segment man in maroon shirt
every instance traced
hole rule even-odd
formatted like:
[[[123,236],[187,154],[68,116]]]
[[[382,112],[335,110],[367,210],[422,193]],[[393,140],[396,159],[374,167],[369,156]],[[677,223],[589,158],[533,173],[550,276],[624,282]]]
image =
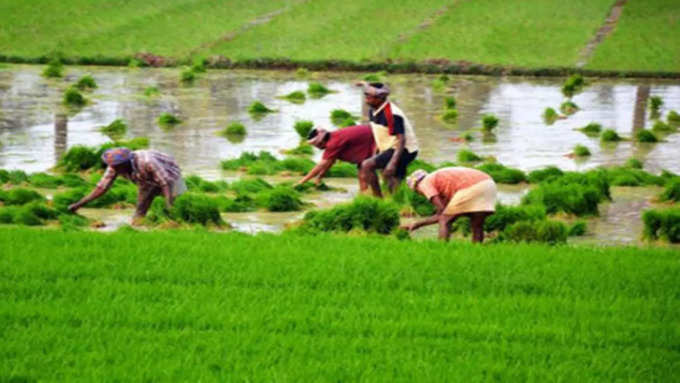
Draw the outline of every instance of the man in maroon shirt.
[[[337,159],[354,164],[359,168],[362,162],[375,154],[375,142],[371,127],[367,125],[359,125],[344,128],[336,131],[330,132],[322,128],[312,130],[309,134],[308,139],[308,143],[324,151],[322,159],[309,173],[296,183],[296,185],[302,184],[317,176],[316,184],[319,184],[324,175],[332,166]],[[359,178],[360,190],[363,191],[369,186]]]

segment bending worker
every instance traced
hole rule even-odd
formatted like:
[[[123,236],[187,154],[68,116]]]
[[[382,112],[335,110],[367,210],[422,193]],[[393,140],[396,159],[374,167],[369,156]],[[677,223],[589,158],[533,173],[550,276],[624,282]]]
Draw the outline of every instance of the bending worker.
[[[394,104],[387,100],[390,91],[388,86],[382,83],[370,83],[362,82],[357,85],[362,85],[366,102],[370,107],[369,118],[377,148],[378,154],[362,163],[360,173],[361,180],[370,186],[374,196],[381,197],[380,185],[375,170],[383,169],[382,173],[391,193],[406,176],[408,164],[414,160],[418,153],[418,143],[411,124],[402,111]]]
[[[362,162],[371,157],[375,152],[375,144],[371,127],[367,125],[360,125],[347,127],[339,130],[330,132],[322,128],[312,130],[308,136],[308,143],[320,149],[324,150],[321,161],[300,180],[295,185],[303,184],[316,176],[316,182],[317,186],[326,173],[338,159],[347,162],[360,166]],[[360,190],[363,191],[367,189],[367,185],[360,179]]]
[[[70,211],[75,212],[81,207],[105,194],[112,186],[116,178],[120,175],[138,185],[138,200],[135,214],[133,218],[133,224],[137,219],[145,216],[155,197],[160,195],[164,197],[166,206],[169,210],[176,197],[186,191],[186,186],[182,178],[180,169],[173,158],[166,154],[152,150],[144,150],[132,151],[127,148],[116,148],[105,151],[102,155],[103,162],[107,164],[105,173],[92,192],[77,202],[68,207]]]
[[[430,217],[403,227],[405,230],[413,231],[421,227],[437,223],[439,224],[439,238],[446,240],[450,239],[451,225],[459,216],[468,216],[470,220],[474,242],[482,242],[484,238],[484,222],[487,217],[495,212],[497,192],[496,184],[489,175],[479,170],[462,167],[449,167],[437,170],[429,174],[423,170],[416,170],[407,181],[408,186],[412,189],[427,197],[436,208],[436,214]]]

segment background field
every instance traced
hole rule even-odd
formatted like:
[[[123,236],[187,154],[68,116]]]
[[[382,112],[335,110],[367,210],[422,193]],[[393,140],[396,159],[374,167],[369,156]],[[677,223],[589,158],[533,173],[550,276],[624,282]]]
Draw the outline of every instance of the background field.
[[[295,61],[316,61],[345,60],[353,62],[424,61],[432,59],[462,60],[476,63],[535,68],[575,66],[581,51],[603,23],[615,0],[578,0],[567,2],[552,0],[436,0],[391,2],[384,0],[371,1],[349,0],[341,2],[329,0],[265,0],[252,2],[201,0],[148,1],[141,3],[118,0],[67,0],[59,2],[43,0],[24,2],[0,0],[0,55],[28,60],[59,52],[70,58],[126,59],[141,51],[181,59],[221,55],[238,60],[285,58]],[[613,34],[597,48],[588,68],[610,70],[680,71],[680,7],[675,0],[629,0],[624,7],[623,15]]]
[[[410,381],[532,380],[537,381],[678,381],[680,368],[680,335],[678,331],[680,266],[676,251],[660,249],[547,247],[523,245],[475,246],[466,243],[404,242],[382,238],[314,237],[177,232],[96,234],[5,228],[0,231],[0,325],[3,346],[0,350],[0,378],[4,381],[131,381],[355,381],[359,380]]]

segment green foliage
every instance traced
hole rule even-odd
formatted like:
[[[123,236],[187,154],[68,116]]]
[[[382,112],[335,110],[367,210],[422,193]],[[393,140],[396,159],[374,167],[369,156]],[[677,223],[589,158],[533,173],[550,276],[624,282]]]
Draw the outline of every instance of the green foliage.
[[[13,223],[21,225],[32,226],[37,226],[43,224],[43,220],[30,210],[25,208],[21,208],[16,211],[13,219]]]
[[[285,151],[285,154],[292,155],[310,155],[314,154],[314,151],[312,145],[308,144],[305,142],[301,142],[297,147]]]
[[[677,127],[675,127],[670,124],[664,122],[660,120],[656,120],[653,125],[652,130],[655,133],[669,133],[673,132],[677,130]]]
[[[120,119],[116,119],[108,125],[100,128],[100,131],[108,136],[113,138],[117,138],[121,137],[125,135],[127,131],[127,125],[124,120]]]
[[[62,77],[63,73],[63,65],[60,59],[51,59],[48,64],[42,73],[43,76],[47,78],[58,78]]]
[[[230,189],[234,191],[239,195],[245,195],[256,194],[262,191],[267,190],[272,188],[272,185],[260,178],[242,178],[230,184]]]
[[[567,78],[564,83],[562,88],[562,92],[565,96],[570,97],[577,93],[581,91],[585,84],[584,78],[579,74],[575,74]]]
[[[184,83],[189,83],[193,82],[196,78],[196,74],[195,73],[192,69],[188,68],[184,70],[183,70],[180,75],[180,80]]]
[[[494,181],[498,183],[509,184],[516,184],[527,181],[526,174],[518,169],[510,168],[500,164],[492,163],[489,163],[478,166],[477,169],[484,172],[488,174],[492,177]]]
[[[274,112],[274,110],[270,109],[264,105],[264,104],[259,101],[254,101],[250,106],[248,110],[249,113],[254,115],[263,114]]]
[[[304,92],[300,91],[294,91],[290,93],[282,97],[280,97],[293,103],[300,104],[304,103],[306,100],[306,96]]]
[[[542,114],[543,119],[546,124],[551,125],[558,119],[560,118],[560,115],[553,108],[549,107],[544,110],[543,116]]]
[[[543,205],[548,214],[553,214],[561,212],[578,216],[591,215],[598,215],[598,204],[609,196],[609,184],[605,176],[599,176],[603,179],[590,179],[592,175],[586,175],[574,176],[575,173],[566,173],[563,176],[556,179],[549,179],[528,192],[522,199],[522,205]],[[601,188],[600,183],[606,184],[606,195]]]
[[[585,146],[583,145],[578,144],[574,147],[573,152],[573,154],[577,157],[583,157],[590,156],[591,154],[590,150]]]
[[[653,115],[658,115],[660,108],[663,104],[663,101],[661,97],[657,96],[653,96],[649,98],[649,107]]]
[[[225,222],[221,218],[219,211],[219,206],[216,199],[204,195],[188,192],[176,197],[171,210],[171,216],[177,220],[189,223],[199,223],[205,225],[211,222],[217,225],[221,225]]]
[[[232,199],[221,196],[216,198],[219,205],[220,210],[226,212],[247,212],[255,210],[256,206],[254,199],[247,195],[239,194],[237,197]]]
[[[258,193],[256,200],[258,205],[265,207],[268,211],[277,212],[295,211],[300,210],[303,204],[297,192],[290,187],[278,186],[271,189],[266,189]]]
[[[194,175],[190,175],[186,177],[185,176],[184,180],[189,191],[199,191],[209,193],[213,193],[220,192],[228,190],[229,186],[226,182],[222,181],[211,182],[201,178],[200,176]]]
[[[147,97],[152,97],[156,96],[160,94],[160,90],[155,86],[150,86],[146,88],[145,87],[144,94]]]
[[[226,137],[235,136],[245,136],[247,133],[245,126],[241,123],[237,122],[232,122],[232,123],[228,125],[225,129],[221,130],[219,134]]]
[[[499,122],[499,119],[495,116],[491,114],[487,114],[482,117],[482,128],[484,131],[489,132],[493,131],[497,126]]]
[[[320,83],[315,82],[309,84],[308,87],[307,91],[310,96],[314,98],[319,98],[324,96],[331,92],[331,90],[330,90]]]
[[[52,175],[42,172],[31,174],[28,179],[28,183],[35,187],[53,189],[58,187],[63,184],[64,180],[60,177]]]
[[[86,105],[87,101],[80,91],[75,87],[73,86],[68,88],[65,92],[63,96],[63,103],[69,106],[80,107]]]
[[[225,160],[221,162],[222,169],[227,170],[245,170],[248,174],[257,175],[270,175],[285,171],[300,173],[305,173],[312,169],[315,165],[314,161],[308,158],[292,157],[288,157],[282,160],[278,160],[274,156],[267,152],[261,152],[257,155],[249,152],[244,152],[238,159]]]
[[[358,176],[358,170],[357,165],[341,161],[337,161],[329,170],[326,174],[327,177],[345,178],[356,177]]]
[[[349,203],[341,204],[337,205],[330,209],[308,212],[305,216],[301,229],[312,231],[327,231],[348,232],[354,230],[360,230],[382,234],[388,234],[394,230],[399,224],[399,220],[398,207],[394,203],[369,197],[361,196]]]
[[[21,209],[27,211],[41,219],[48,220],[56,219],[58,215],[57,211],[47,206],[44,202],[34,201],[23,206]]]
[[[668,124],[673,125],[675,125],[680,124],[680,114],[675,111],[676,110],[672,110],[668,113],[667,117],[667,120]]]
[[[15,219],[15,217],[20,209],[20,207],[14,206],[0,206],[0,224],[10,224],[14,223]]]
[[[0,190],[0,202],[2,202],[6,205],[24,205],[31,202],[36,201],[42,201],[46,199],[39,193],[33,190],[17,187],[18,188],[13,188],[7,191]]]
[[[484,230],[487,232],[495,231],[500,232],[504,231],[507,227],[517,222],[523,221],[527,222],[541,221],[546,219],[546,211],[544,207],[540,205],[512,206],[503,205],[499,203],[497,204],[495,213],[488,217],[487,218],[484,223]]]
[[[22,170],[11,170],[13,171],[0,170],[0,181],[6,182],[14,185],[18,185],[24,182],[28,182],[28,175]]]
[[[454,123],[457,121],[458,113],[456,109],[446,109],[443,113],[441,117],[444,122],[449,123]]]
[[[452,96],[448,96],[444,98],[444,105],[445,109],[455,109],[457,104],[456,99]]]
[[[458,162],[465,163],[481,162],[484,159],[473,152],[469,150],[461,149],[457,154],[457,158]]]
[[[602,126],[598,123],[592,122],[587,125],[586,126],[579,129],[578,130],[589,136],[595,136],[600,134],[602,130]]]
[[[100,162],[100,158],[97,154],[95,150],[89,147],[80,145],[75,145],[66,152],[59,161],[58,166],[68,171],[79,171],[86,170],[95,166]]]
[[[97,89],[97,84],[93,77],[90,75],[86,75],[82,77],[81,77],[75,85],[75,87],[82,91]]]
[[[637,141],[641,143],[655,143],[659,141],[659,140],[655,134],[648,130],[644,129],[642,129],[637,132],[635,136]]]
[[[340,109],[335,109],[331,111],[331,113],[330,118],[333,124],[339,126],[349,126],[347,125],[343,125],[345,122],[349,120],[354,121],[354,117],[348,112],[346,110]]]
[[[522,221],[515,223],[507,227],[501,234],[501,240],[516,242],[540,242],[552,244],[566,243],[568,233],[566,225],[558,221],[544,220],[535,222]]]
[[[401,183],[392,196],[392,200],[399,205],[404,205],[409,206],[414,213],[420,216],[431,216],[436,212],[436,208],[434,206],[426,197],[419,193],[410,189],[410,188],[403,183]]]
[[[164,126],[173,126],[178,124],[182,121],[177,117],[172,114],[168,113],[162,113],[158,118],[158,124]]]
[[[622,140],[622,139],[615,130],[610,129],[606,129],[608,130],[603,131],[600,137],[600,141],[603,142],[618,142]]]
[[[195,73],[205,73],[206,71],[204,60],[196,60],[192,66],[191,65],[191,70]]]
[[[564,174],[562,170],[555,166],[549,166],[542,169],[531,171],[528,176],[528,181],[531,183],[538,183],[550,178],[558,178]]]
[[[568,231],[568,235],[569,237],[576,236],[583,236],[586,234],[587,230],[587,224],[585,221],[579,220],[580,221],[576,221],[571,225],[569,226]]]
[[[577,112],[579,109],[578,105],[573,102],[574,101],[568,100],[567,100],[560,105],[560,110],[563,114],[567,115],[571,115]]]
[[[311,121],[307,120],[299,120],[301,121],[296,121],[294,127],[295,131],[297,132],[301,139],[306,139],[313,128],[315,124]]]
[[[661,194],[659,199],[662,201],[667,201],[680,202],[680,177],[676,177],[668,181],[665,186],[664,190]]]
[[[673,243],[680,243],[680,208],[670,208],[672,209],[660,210],[656,209],[648,210],[643,213],[642,218],[644,225],[644,237],[650,240],[656,240],[661,239]]]
[[[626,161],[625,167],[636,169],[641,169],[643,168],[643,164],[639,159],[633,158],[631,158]]]

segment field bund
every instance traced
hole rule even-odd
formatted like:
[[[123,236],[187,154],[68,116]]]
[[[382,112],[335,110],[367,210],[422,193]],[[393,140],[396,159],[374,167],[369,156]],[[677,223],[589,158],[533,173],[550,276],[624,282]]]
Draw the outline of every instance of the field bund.
[[[466,243],[419,242],[370,237],[218,234],[201,231],[136,232],[126,229],[110,234],[3,227],[0,231],[0,307],[2,346],[0,353],[0,376],[7,381],[292,381],[528,381],[677,381],[680,377],[680,304],[680,265],[677,250],[658,248],[597,248],[506,244],[477,246]]]

